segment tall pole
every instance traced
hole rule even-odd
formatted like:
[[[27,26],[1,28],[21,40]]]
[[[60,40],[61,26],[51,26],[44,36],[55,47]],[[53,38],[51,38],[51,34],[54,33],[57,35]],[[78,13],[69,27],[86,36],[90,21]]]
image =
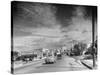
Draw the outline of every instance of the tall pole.
[[[92,9],[92,50],[93,54],[92,52],[93,60],[93,68],[95,68],[95,50],[94,46],[95,34],[95,24],[94,11],[94,6]]]

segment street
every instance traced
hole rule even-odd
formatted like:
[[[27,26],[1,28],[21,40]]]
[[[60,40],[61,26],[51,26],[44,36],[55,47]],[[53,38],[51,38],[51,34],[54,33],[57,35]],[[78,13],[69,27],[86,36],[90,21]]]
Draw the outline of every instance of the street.
[[[50,72],[55,72],[68,71],[77,71],[84,70],[88,70],[88,68],[83,65],[82,65],[80,61],[68,56],[63,56],[62,59],[57,60],[56,63],[52,64],[46,64],[45,65],[44,60],[38,61],[40,62],[34,63],[32,61],[32,63],[26,66],[20,67],[14,70],[14,74],[21,74],[25,73],[23,74],[32,73],[37,73]]]

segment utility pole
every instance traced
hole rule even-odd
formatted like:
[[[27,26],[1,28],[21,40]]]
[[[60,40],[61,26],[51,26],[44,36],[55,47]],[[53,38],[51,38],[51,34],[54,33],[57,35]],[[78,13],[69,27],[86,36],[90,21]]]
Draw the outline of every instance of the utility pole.
[[[93,63],[93,68],[95,68],[95,50],[94,46],[95,38],[95,19],[94,14],[95,10],[94,12],[94,7],[92,7],[92,51]]]

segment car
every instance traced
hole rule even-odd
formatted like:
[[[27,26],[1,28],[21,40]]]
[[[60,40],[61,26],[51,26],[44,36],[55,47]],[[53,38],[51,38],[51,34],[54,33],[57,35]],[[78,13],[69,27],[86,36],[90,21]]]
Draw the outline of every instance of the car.
[[[50,55],[45,58],[45,62],[46,64],[51,63],[55,63],[56,61],[56,60],[55,56],[51,55]]]
[[[61,52],[58,52],[57,55],[57,59],[61,59],[62,57],[62,56]]]
[[[57,59],[61,59],[62,57],[62,55],[61,54],[57,54]]]

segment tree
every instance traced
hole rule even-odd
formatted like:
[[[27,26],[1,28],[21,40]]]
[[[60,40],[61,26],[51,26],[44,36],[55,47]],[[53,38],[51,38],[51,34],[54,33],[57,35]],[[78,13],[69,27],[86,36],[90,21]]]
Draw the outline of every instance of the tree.
[[[92,56],[93,51],[93,47],[95,49],[94,53],[95,51],[95,55],[97,55],[97,39],[94,43],[94,47],[91,46],[93,46],[93,42],[91,45],[87,50],[88,51],[84,54],[91,54]]]
[[[15,51],[11,51],[12,56],[12,60],[17,60],[15,59],[19,56],[19,52]]]
[[[75,44],[72,51],[75,55],[82,55],[83,52],[86,48],[88,46],[84,43],[80,42],[80,43]]]

